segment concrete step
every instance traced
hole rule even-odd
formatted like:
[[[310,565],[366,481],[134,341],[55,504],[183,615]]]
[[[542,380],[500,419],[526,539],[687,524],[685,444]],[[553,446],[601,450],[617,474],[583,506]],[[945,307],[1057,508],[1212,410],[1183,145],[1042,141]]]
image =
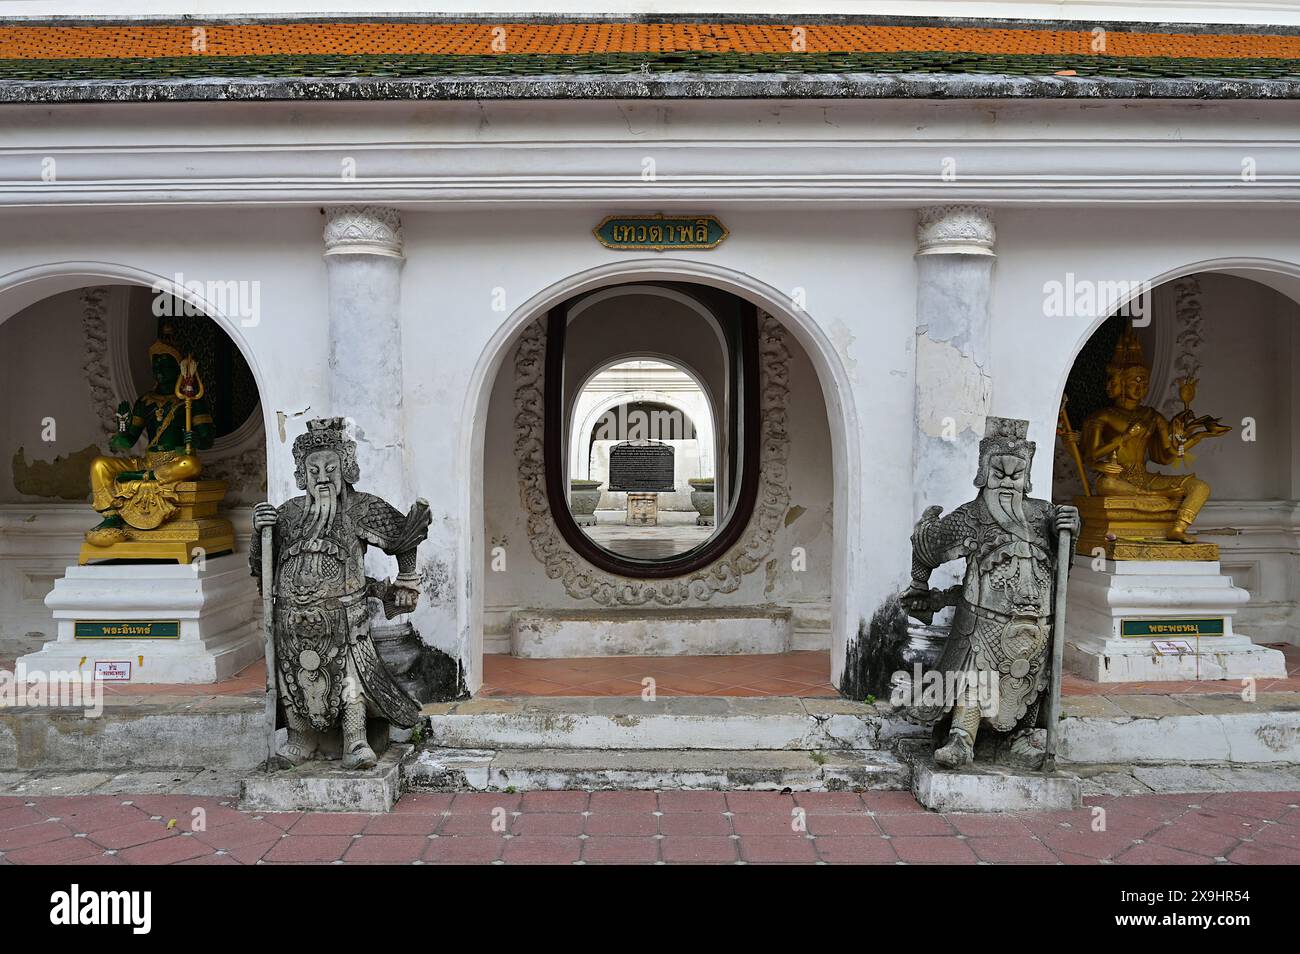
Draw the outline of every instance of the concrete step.
[[[218,769],[244,769],[258,765],[266,756],[264,703],[260,698],[241,696],[104,696],[102,712],[72,707],[20,706],[0,708],[0,770],[107,770],[114,772],[135,768],[161,769],[200,766]]]
[[[638,697],[541,697],[485,698],[429,705],[423,709],[430,721],[430,740],[440,748],[486,749],[673,750],[881,750],[898,734],[912,734],[912,728],[884,717],[877,706],[835,698],[758,697],[677,697],[645,701]]]
[[[817,752],[785,750],[702,750],[514,749],[495,751],[425,747],[404,769],[404,786],[411,791],[481,791],[668,789],[834,791],[858,789],[904,790],[910,786],[910,768],[887,752],[848,750]]]

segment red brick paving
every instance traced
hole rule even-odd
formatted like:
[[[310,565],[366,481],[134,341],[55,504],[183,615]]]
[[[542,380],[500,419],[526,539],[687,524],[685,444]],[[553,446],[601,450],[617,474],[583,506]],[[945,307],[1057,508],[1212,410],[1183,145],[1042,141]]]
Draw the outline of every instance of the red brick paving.
[[[571,864],[575,863],[1090,864],[1300,864],[1300,792],[1091,797],[1081,811],[962,816],[925,812],[906,792],[845,793],[571,792],[407,794],[391,814],[251,813],[214,798],[90,796],[0,799],[0,864],[71,864],[440,863]]]

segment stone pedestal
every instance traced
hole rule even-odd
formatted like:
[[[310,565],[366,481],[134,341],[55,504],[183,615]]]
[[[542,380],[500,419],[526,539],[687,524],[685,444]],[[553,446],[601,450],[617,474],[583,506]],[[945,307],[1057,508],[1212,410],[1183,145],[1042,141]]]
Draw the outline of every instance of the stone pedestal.
[[[395,745],[380,756],[375,768],[367,770],[345,770],[339,761],[311,761],[293,769],[251,775],[242,780],[240,804],[242,810],[269,811],[334,811],[373,813],[390,811],[401,794],[401,764],[413,748],[408,745]]]
[[[595,526],[597,522],[595,512],[601,496],[600,481],[577,479],[571,479],[570,484],[570,496],[569,501],[571,513],[575,522],[579,526]]]
[[[1218,561],[1108,561],[1104,570],[1093,570],[1091,558],[1075,557],[1068,589],[1067,636],[1064,657],[1066,669],[1092,681],[1110,683],[1286,676],[1283,653],[1253,643],[1247,636],[1234,632],[1232,622],[1237,609],[1249,601],[1249,592],[1232,584],[1231,578],[1222,574]]]
[[[917,800],[928,809],[941,812],[961,812],[1068,811],[1082,807],[1082,786],[1078,777],[1061,772],[1049,773],[1023,771],[1001,766],[978,763],[960,770],[940,770],[929,757],[921,757],[914,762],[912,791]]]
[[[627,497],[627,511],[626,526],[654,526],[658,525],[657,493],[642,493],[628,492]]]
[[[219,514],[218,509],[228,490],[228,482],[219,480],[181,481],[175,485],[177,512],[161,526],[153,530],[138,530],[128,526],[124,528],[126,539],[108,546],[96,546],[87,542],[81,545],[78,562],[83,565],[92,561],[158,559],[174,560],[186,565],[201,554],[206,558],[234,550],[234,530],[230,521]]]
[[[69,567],[45,600],[58,626],[58,638],[20,659],[29,671],[77,671],[94,668],[97,661],[130,664],[130,683],[213,683],[234,675],[263,654],[264,643],[260,625],[259,597],[244,554],[230,554],[191,564],[101,564]]]

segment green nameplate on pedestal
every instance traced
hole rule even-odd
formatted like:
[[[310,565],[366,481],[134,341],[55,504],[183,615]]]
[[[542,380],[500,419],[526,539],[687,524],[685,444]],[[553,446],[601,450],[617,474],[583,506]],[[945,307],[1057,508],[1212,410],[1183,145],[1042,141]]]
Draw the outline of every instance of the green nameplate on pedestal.
[[[1146,638],[1160,639],[1205,637],[1225,635],[1225,619],[1221,617],[1211,618],[1146,619],[1121,619],[1121,636],[1125,638]]]
[[[74,639],[179,639],[179,620],[160,621],[140,620],[112,620],[108,621],[74,621]]]
[[[716,248],[729,234],[729,230],[713,216],[609,216],[593,230],[598,241],[607,248],[619,250],[704,250]]]

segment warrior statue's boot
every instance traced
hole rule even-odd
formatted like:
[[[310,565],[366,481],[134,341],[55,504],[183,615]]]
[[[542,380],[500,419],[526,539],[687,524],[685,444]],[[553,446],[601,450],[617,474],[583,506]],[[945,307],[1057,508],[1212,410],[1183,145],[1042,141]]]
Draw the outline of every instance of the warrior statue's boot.
[[[302,764],[316,754],[320,737],[308,719],[298,714],[290,706],[286,706],[284,711],[287,728],[287,740],[279,749],[277,755],[289,768]]]
[[[372,769],[377,763],[377,757],[368,744],[366,733],[366,709],[364,701],[358,699],[345,704],[342,715],[343,743],[343,768],[348,769]]]
[[[1006,758],[1008,763],[1013,767],[1036,771],[1042,768],[1045,756],[1045,751],[1038,742],[1033,728],[1026,728],[1012,733],[1009,749]]]
[[[972,763],[974,756],[974,743],[981,716],[979,708],[973,707],[958,706],[954,708],[951,728],[947,744],[935,751],[934,755],[935,763],[944,768],[961,768]]]

